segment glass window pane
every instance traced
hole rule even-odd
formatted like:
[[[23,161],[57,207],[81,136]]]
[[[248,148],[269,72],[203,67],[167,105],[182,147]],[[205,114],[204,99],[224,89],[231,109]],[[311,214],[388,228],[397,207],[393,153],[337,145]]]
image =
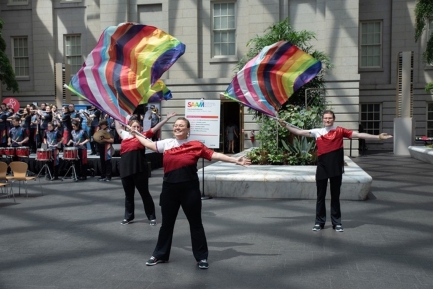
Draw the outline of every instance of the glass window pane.
[[[228,45],[228,50],[229,48],[228,52],[228,55],[235,55],[235,45],[236,44],[232,43]]]
[[[221,49],[219,44],[217,45],[215,45],[215,55],[223,55],[221,53]]]
[[[224,17],[221,17],[221,29],[227,29],[228,27],[227,28],[227,23],[228,21],[226,16],[222,16]]]
[[[226,43],[228,42],[228,34],[226,33],[222,33],[221,38],[221,42]]]
[[[229,35],[229,40],[228,40],[229,42],[234,44],[235,42],[235,34],[232,30],[230,33],[229,31],[228,37]]]
[[[228,15],[235,15],[234,10],[234,3],[229,3],[228,6]]]
[[[361,66],[367,66],[367,58],[366,57],[362,57],[361,60]]]
[[[220,35],[222,35],[218,32],[215,32],[214,35],[214,43],[218,43],[221,42],[221,38]]]
[[[222,55],[228,55],[228,53],[227,44],[222,44],[221,47],[221,51]]]
[[[221,29],[221,20],[218,16],[218,18],[214,18],[214,29]]]
[[[228,17],[228,25],[227,23],[228,28],[229,28],[233,29],[235,26],[235,18],[233,17]]]
[[[378,113],[374,113],[374,120],[380,120],[380,114]]]
[[[428,112],[428,118],[427,116],[428,120],[433,121],[433,112]]]

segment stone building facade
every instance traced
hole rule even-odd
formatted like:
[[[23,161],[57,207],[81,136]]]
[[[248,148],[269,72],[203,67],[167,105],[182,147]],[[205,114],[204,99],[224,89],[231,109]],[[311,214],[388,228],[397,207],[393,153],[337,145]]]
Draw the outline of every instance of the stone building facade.
[[[399,82],[399,52],[412,51],[410,84],[413,104],[414,135],[433,135],[433,96],[424,91],[425,84],[433,79],[433,69],[422,61],[422,52],[426,44],[427,30],[421,42],[414,42],[414,10],[416,1],[402,0],[198,0],[61,0],[46,1],[25,0],[1,0],[0,5],[0,18],[4,20],[3,37],[7,44],[7,53],[12,61],[21,91],[15,94],[2,90],[2,97],[14,97],[24,104],[31,102],[54,102],[59,93],[56,89],[56,63],[69,63],[73,72],[80,67],[86,56],[94,47],[104,28],[124,22],[137,22],[155,26],[164,30],[186,44],[186,52],[162,77],[173,94],[173,99],[160,105],[163,114],[173,111],[183,114],[185,99],[221,99],[220,94],[226,89],[234,74],[235,65],[247,52],[247,42],[256,35],[260,35],[272,24],[288,17],[295,30],[308,30],[316,33],[316,40],[311,43],[317,50],[323,51],[329,55],[335,67],[326,73],[326,98],[330,106],[337,114],[337,124],[357,131],[361,121],[367,132],[376,133],[380,131],[394,133],[393,123],[396,113]],[[226,122],[234,120],[243,131],[238,147],[247,148],[257,144],[250,141],[249,132],[259,128],[245,108],[231,101],[222,99],[222,130]],[[368,148],[372,150],[393,150],[393,141],[380,142],[368,141]],[[345,145],[347,154],[357,155],[358,141],[353,141],[351,150],[347,140]],[[162,138],[171,136],[170,123],[165,126],[162,134]],[[72,102],[85,103],[79,99],[72,96]]]

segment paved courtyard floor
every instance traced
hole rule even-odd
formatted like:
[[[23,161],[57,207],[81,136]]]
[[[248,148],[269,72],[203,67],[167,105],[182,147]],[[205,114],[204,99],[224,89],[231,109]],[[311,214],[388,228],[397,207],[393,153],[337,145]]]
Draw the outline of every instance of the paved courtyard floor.
[[[120,225],[124,211],[124,193],[118,177],[109,183],[103,183],[91,178],[84,182],[73,182],[69,180],[53,182],[41,181],[45,194],[41,195],[37,182],[29,182],[29,197],[17,196],[17,203],[0,194],[0,289],[127,288],[297,288],[344,289],[407,288],[433,289],[433,166],[408,157],[399,157],[387,152],[378,153],[370,152],[366,156],[352,159],[373,177],[372,190],[367,201],[341,201],[344,233],[333,232],[329,221],[323,231],[313,232],[315,200],[213,199],[203,201],[203,220],[210,251],[208,271],[198,269],[192,254],[188,223],[183,213],[179,213],[175,229],[170,262],[152,267],[144,265],[155,247],[159,226],[151,227],[147,221],[137,192],[136,197],[136,221],[125,226]],[[149,186],[157,208],[157,220],[162,221],[158,204],[162,173],[162,169],[153,171]],[[19,187],[14,185],[16,196]]]

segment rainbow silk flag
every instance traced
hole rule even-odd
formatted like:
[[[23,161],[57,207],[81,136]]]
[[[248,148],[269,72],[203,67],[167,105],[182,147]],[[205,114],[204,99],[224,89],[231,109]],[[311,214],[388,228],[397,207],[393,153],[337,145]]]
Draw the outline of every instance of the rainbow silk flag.
[[[95,48],[91,51],[82,67],[66,87],[75,93],[122,123],[126,123],[128,118],[139,104],[144,104],[150,101],[156,101],[167,100],[171,98],[171,93],[160,78],[164,72],[170,68],[185,51],[185,45],[175,38],[156,27],[133,23],[123,23],[116,26],[109,26],[102,34]]]
[[[285,41],[281,41],[263,48],[261,52],[254,58],[249,61],[236,75],[224,94],[227,97],[237,101],[253,109],[274,117],[282,106],[296,90],[311,80],[320,72],[322,67],[321,62],[311,56],[290,43]]]

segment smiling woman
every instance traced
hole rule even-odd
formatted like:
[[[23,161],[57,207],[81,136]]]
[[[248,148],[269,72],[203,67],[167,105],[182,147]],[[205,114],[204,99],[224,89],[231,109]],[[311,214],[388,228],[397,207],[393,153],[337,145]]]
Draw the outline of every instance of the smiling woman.
[[[200,269],[207,269],[209,265],[207,261],[208,257],[208,251],[207,242],[201,218],[201,194],[199,188],[199,182],[197,172],[197,162],[199,158],[204,158],[208,160],[216,160],[238,164],[238,165],[247,166],[251,164],[250,160],[240,157],[236,159],[216,152],[208,148],[201,142],[188,139],[190,131],[190,122],[185,117],[180,117],[176,121],[173,127],[173,132],[174,138],[155,142],[152,142],[136,132],[133,132],[139,141],[146,147],[150,149],[164,154],[163,162],[164,172],[162,191],[160,197],[160,201],[162,216],[162,225],[160,229],[157,245],[151,257],[145,264],[151,266],[168,261],[169,260],[174,227],[176,218],[181,205],[187,218],[190,226],[193,253]]]

